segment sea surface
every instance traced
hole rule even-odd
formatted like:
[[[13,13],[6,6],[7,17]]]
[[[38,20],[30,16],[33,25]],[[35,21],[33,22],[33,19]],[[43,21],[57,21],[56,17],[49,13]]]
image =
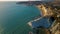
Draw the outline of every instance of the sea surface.
[[[29,6],[20,4],[16,4],[16,2],[0,2],[0,34],[28,34],[32,29],[27,23],[31,20],[32,20],[37,17],[40,16],[40,12],[37,7],[33,6]]]

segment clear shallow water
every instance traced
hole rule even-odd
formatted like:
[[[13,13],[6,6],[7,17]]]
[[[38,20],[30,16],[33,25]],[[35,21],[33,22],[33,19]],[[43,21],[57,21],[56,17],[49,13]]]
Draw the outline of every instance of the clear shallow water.
[[[0,2],[0,34],[29,34],[27,33],[32,30],[31,29],[27,24],[30,20],[32,20],[36,17],[40,15],[40,13],[38,9],[34,6],[19,5],[15,3],[17,2]]]

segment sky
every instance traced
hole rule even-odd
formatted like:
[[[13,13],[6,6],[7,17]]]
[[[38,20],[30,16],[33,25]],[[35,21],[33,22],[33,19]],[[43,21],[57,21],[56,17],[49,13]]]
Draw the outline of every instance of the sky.
[[[1,1],[52,1],[50,0],[0,0]]]
[[[28,0],[0,0],[1,1],[30,1]]]
[[[42,1],[40,0],[0,0],[1,1]]]
[[[29,1],[27,0],[0,0],[1,1]]]

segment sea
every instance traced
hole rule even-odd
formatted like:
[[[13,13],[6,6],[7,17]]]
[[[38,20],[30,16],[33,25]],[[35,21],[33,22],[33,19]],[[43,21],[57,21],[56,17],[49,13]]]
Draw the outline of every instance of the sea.
[[[32,32],[32,29],[27,23],[32,20],[33,20],[41,15],[40,12],[40,11],[37,7],[33,5],[34,6],[28,6],[24,4],[16,4],[17,2],[10,1],[12,2],[8,1],[10,2],[0,2],[0,34],[28,34],[31,30]]]

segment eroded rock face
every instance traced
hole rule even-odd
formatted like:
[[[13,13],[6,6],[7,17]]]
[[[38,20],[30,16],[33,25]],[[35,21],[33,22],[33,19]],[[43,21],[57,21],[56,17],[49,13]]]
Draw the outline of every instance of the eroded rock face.
[[[60,23],[56,23],[58,24],[54,24],[50,30],[52,33],[53,34],[60,34]]]

